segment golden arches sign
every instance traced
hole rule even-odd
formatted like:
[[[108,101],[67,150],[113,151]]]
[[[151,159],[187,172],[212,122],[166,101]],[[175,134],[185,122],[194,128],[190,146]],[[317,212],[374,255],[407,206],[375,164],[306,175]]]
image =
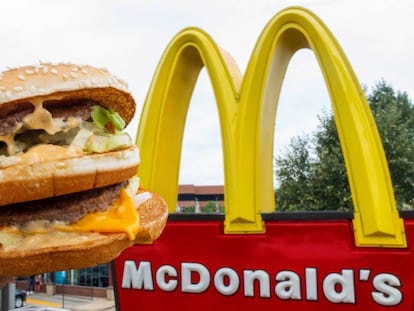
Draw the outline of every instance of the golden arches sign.
[[[272,212],[275,208],[272,171],[273,149],[273,139],[278,98],[286,69],[292,55],[301,48],[309,48],[313,50],[321,69],[329,92],[349,179],[354,205],[354,226],[356,243],[360,246],[406,247],[404,225],[397,211],[387,164],[375,122],[357,79],[340,46],[325,25],[314,14],[303,8],[293,7],[281,11],[267,24],[259,38],[253,52],[244,77],[231,57],[217,46],[208,34],[197,28],[187,28],[177,34],[172,40],[165,51],[153,78],[143,109],[137,136],[137,143],[141,151],[142,164],[140,168],[140,176],[146,187],[164,195],[171,209],[175,209],[178,191],[178,176],[185,119],[194,87],[201,69],[205,67],[211,81],[216,100],[222,136],[225,190],[225,233],[262,233],[265,229],[260,212]]]

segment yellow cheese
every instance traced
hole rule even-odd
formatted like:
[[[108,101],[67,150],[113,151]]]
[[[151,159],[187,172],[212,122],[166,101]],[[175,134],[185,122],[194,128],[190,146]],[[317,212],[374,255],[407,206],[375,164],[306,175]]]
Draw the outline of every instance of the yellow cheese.
[[[60,229],[65,231],[88,232],[112,233],[121,232],[125,232],[131,240],[134,240],[139,228],[139,216],[133,204],[133,201],[125,189],[122,189],[118,198],[108,210],[104,212],[99,212],[88,214],[77,222],[71,225],[58,227]]]

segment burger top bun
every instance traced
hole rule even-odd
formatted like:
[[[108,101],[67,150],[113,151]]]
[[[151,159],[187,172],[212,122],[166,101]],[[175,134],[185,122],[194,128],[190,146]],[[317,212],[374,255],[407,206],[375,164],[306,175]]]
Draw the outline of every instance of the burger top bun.
[[[109,73],[105,68],[97,68],[87,65],[78,65],[67,63],[40,63],[39,65],[31,66],[24,66],[10,69],[0,73],[0,116],[4,116],[11,110],[18,110],[19,104],[27,102],[30,99],[35,97],[46,98],[51,95],[61,95],[69,99],[84,98],[88,98],[96,101],[106,108],[110,108],[118,112],[127,124],[131,121],[135,112],[135,103],[133,98],[128,89],[126,82]]]

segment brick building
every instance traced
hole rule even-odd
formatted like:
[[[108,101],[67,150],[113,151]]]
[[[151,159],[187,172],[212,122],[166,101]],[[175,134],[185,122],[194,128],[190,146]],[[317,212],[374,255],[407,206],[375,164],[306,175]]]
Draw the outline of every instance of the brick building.
[[[205,206],[209,202],[215,202],[219,206],[224,206],[224,185],[203,185],[185,184],[183,185],[179,185],[178,196],[177,208],[177,212],[179,212],[186,208],[186,207],[195,206],[195,212],[199,212],[199,209]]]

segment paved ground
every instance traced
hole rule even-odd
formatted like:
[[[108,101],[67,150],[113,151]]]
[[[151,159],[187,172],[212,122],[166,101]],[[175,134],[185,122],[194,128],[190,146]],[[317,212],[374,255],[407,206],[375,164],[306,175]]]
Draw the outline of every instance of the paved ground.
[[[62,310],[60,309],[75,311],[114,311],[116,310],[114,301],[103,298],[96,298],[76,296],[64,295],[55,295],[51,296],[44,293],[37,293],[27,297],[25,308],[17,309],[22,311],[35,310],[31,307],[43,307],[43,310]]]

